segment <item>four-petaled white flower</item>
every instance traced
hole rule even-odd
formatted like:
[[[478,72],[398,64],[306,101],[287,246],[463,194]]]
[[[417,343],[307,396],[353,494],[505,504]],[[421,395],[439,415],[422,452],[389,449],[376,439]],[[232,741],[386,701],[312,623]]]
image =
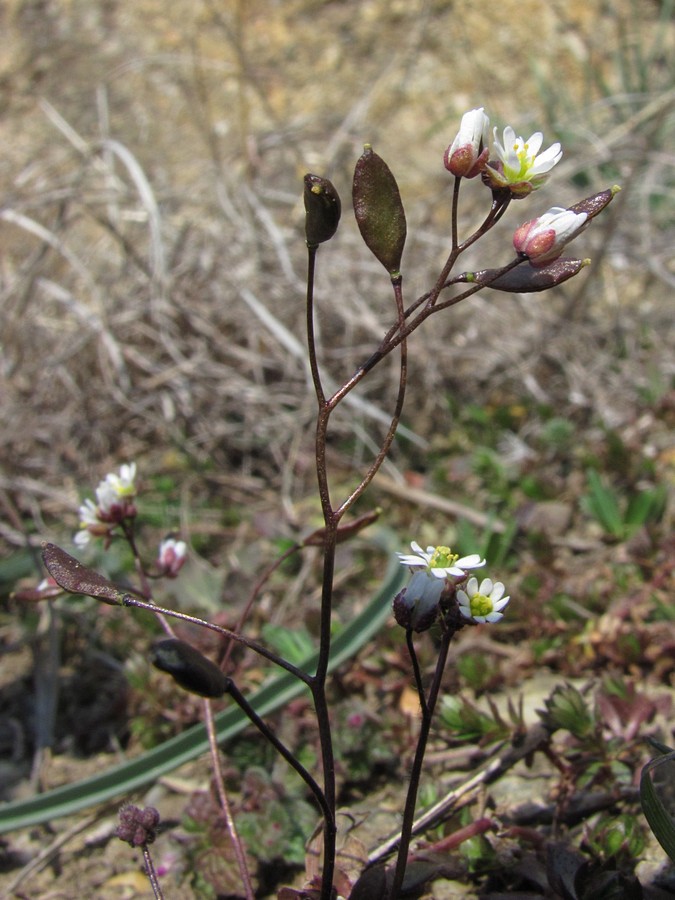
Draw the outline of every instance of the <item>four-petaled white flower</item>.
[[[478,175],[484,168],[488,158],[488,135],[489,119],[482,107],[467,112],[463,115],[458,133],[444,155],[444,165],[454,176],[472,178]]]
[[[503,144],[497,139],[498,128],[494,127],[494,148],[498,158],[496,165],[487,165],[485,170],[493,187],[509,188],[515,196],[525,196],[542,185],[549,173],[562,157],[561,145],[557,142],[540,154],[543,137],[542,132],[536,132],[526,141],[521,137],[517,137],[514,130],[510,125],[503,130]]]
[[[100,484],[101,489],[105,483],[111,489],[118,498],[126,498],[135,496],[136,492],[136,488],[134,482],[136,475],[136,463],[126,464],[121,466],[119,475],[112,473],[107,474],[105,481]]]
[[[486,563],[478,554],[474,554],[460,558],[458,554],[453,554],[450,548],[443,546],[435,547],[429,545],[425,551],[414,541],[410,543],[414,554],[396,553],[402,565],[412,567],[423,567],[430,573],[437,578],[443,579],[449,576],[460,578],[465,576],[466,570],[481,567]]]
[[[158,565],[164,574],[172,578],[176,577],[186,560],[187,556],[187,546],[185,542],[169,536],[160,543],[158,558]]]
[[[464,617],[478,623],[495,623],[504,617],[501,610],[505,608],[511,598],[508,596],[504,597],[505,586],[500,582],[494,583],[488,578],[483,579],[479,588],[478,581],[475,577],[471,577],[466,586],[466,590],[460,589],[456,592],[459,603],[459,608]]]

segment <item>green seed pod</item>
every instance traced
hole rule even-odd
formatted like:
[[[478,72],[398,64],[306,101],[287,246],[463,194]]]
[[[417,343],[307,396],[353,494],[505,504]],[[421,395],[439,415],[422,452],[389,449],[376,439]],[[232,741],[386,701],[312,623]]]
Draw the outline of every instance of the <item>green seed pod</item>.
[[[356,220],[365,243],[393,278],[398,276],[407,233],[406,218],[397,183],[391,171],[382,158],[373,151],[371,146],[366,144],[362,155],[356,163],[353,181],[353,201]]]
[[[591,263],[589,259],[584,260],[561,257],[545,266],[535,268],[527,264],[522,264],[501,275],[486,286],[493,289],[513,293],[526,293],[544,291],[560,284],[577,274],[584,267]],[[492,268],[469,273],[464,273],[460,280],[465,283],[476,284],[489,280],[497,270]]]
[[[217,666],[189,644],[177,639],[166,639],[155,644],[150,651],[151,662],[157,668],[171,675],[178,685],[190,692],[204,697],[218,698],[228,691],[229,679]]]
[[[308,247],[315,247],[333,237],[337,229],[341,214],[341,202],[337,191],[329,180],[313,174],[305,174],[304,179],[304,202],[306,213],[305,231]]]

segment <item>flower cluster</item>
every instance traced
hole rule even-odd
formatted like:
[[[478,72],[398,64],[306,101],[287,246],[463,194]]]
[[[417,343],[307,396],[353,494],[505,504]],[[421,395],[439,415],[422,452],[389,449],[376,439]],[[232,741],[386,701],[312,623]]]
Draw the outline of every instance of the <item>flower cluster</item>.
[[[118,474],[109,473],[96,489],[96,502],[86,499],[79,509],[79,520],[80,529],[74,537],[75,544],[80,547],[86,546],[93,537],[110,537],[115,527],[125,520],[136,516],[136,508],[133,501],[136,494],[135,480],[136,476],[136,463],[122,465]]]
[[[542,132],[536,132],[526,140],[518,136],[510,125],[504,128],[502,142],[498,138],[498,128],[493,129],[493,148],[497,158],[489,161],[488,137],[489,119],[482,107],[468,111],[463,115],[458,133],[444,155],[444,165],[454,176],[472,178],[481,173],[485,183],[495,191],[507,191],[515,198],[524,197],[540,187],[547,178],[549,173],[562,157],[561,145],[556,142],[543,152],[539,152],[543,142]]]
[[[394,599],[393,606],[395,619],[401,626],[418,632],[426,630],[433,625],[441,611],[445,614],[446,623],[457,622],[452,626],[457,628],[463,619],[473,623],[493,623],[499,621],[510,598],[504,596],[505,588],[501,582],[493,583],[491,579],[485,577],[479,586],[476,577],[468,577],[468,570],[479,568],[485,565],[485,560],[477,554],[461,557],[446,546],[428,546],[425,551],[414,540],[411,544],[412,554],[397,553],[401,564],[410,568],[413,573],[410,582]],[[459,612],[463,618],[457,618]]]

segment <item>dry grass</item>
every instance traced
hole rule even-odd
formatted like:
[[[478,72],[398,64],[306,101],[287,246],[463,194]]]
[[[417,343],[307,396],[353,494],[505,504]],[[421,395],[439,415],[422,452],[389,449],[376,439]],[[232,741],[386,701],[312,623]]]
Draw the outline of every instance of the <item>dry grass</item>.
[[[511,211],[509,225],[618,181],[625,191],[605,220],[584,236],[580,253],[594,257],[594,269],[552,296],[519,298],[485,293],[415,337],[409,427],[424,438],[449,425],[442,398],[449,392],[480,403],[494,394],[531,395],[614,427],[631,422],[642,389],[667,385],[672,372],[669,297],[673,283],[673,135],[672,26],[658,26],[658,4],[626,2],[603,14],[600,4],[516,4],[495,21],[467,3],[407,3],[233,2],[109,4],[15,2],[5,14],[12,49],[2,61],[3,108],[1,312],[3,337],[0,460],[6,505],[43,532],[37,505],[54,516],[76,502],[77,492],[117,461],[150,454],[152,468],[163,466],[157,448],[172,448],[217,470],[262,476],[266,484],[300,492],[313,410],[302,346],[304,254],[299,178],[306,169],[328,173],[347,199],[353,163],[364,140],[373,141],[398,175],[411,226],[404,270],[410,298],[425,289],[444,252],[449,210],[441,153],[464,108],[485,103],[495,121],[513,121],[522,132],[541,124],[548,139],[563,138],[567,156],[559,174],[537,197]],[[326,362],[337,379],[363,359],[390,321],[391,299],[378,265],[367,255],[347,214],[335,243],[320,253],[320,324]],[[340,427],[366,447],[390,380],[384,372],[370,379],[361,398],[365,405],[343,417]],[[509,258],[510,227],[505,224],[491,259],[476,255],[466,267]],[[470,184],[467,225],[486,198]],[[11,546],[21,540],[17,520],[2,527]],[[536,22],[537,46],[526,39]]]

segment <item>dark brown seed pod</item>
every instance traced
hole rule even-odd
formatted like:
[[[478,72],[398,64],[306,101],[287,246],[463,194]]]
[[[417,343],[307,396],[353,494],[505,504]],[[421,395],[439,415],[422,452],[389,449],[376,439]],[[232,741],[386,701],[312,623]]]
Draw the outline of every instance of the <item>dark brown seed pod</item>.
[[[305,174],[304,179],[304,202],[306,213],[305,230],[308,247],[314,247],[332,238],[337,230],[341,214],[341,201],[335,188],[329,180],[313,174]]]
[[[526,263],[520,265],[495,278],[496,269],[489,269],[463,274],[460,279],[463,283],[477,284],[483,282],[490,282],[486,287],[510,293],[526,293],[544,291],[560,284],[577,274],[584,267],[590,263],[589,259],[582,260],[561,257],[545,266],[535,268]]]
[[[94,570],[83,565],[76,559],[52,543],[43,543],[42,548],[42,557],[45,565],[50,574],[60,587],[69,592],[86,595],[100,600],[110,605],[122,605],[124,594],[109,580]]]
[[[373,151],[371,146],[366,144],[362,155],[356,163],[353,181],[353,200],[355,215],[359,229],[366,245],[387,270],[393,279],[400,275],[400,265],[407,234],[406,218],[397,183],[391,171],[382,158]]]
[[[151,662],[157,668],[171,675],[176,683],[186,690],[204,697],[213,698],[219,697],[228,691],[229,680],[217,666],[189,644],[177,639],[167,639],[154,644],[150,651]]]
[[[612,201],[614,197],[622,188],[616,185],[611,188],[595,194],[569,207],[569,210],[576,213],[586,213],[589,219],[593,218],[597,215]]]

